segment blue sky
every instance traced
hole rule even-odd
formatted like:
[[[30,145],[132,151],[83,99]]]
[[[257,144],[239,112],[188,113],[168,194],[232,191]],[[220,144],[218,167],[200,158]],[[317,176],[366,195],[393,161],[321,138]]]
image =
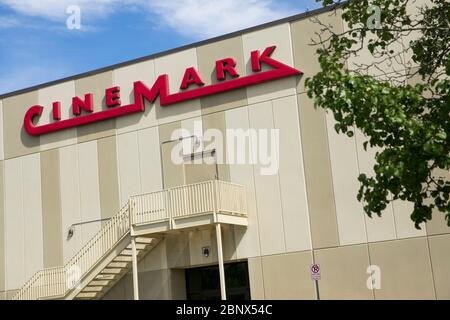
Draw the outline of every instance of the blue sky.
[[[216,36],[320,7],[314,0],[0,0],[0,94],[107,66]],[[80,9],[80,29],[69,29],[66,22],[74,11],[67,12],[68,8],[73,5]],[[69,22],[77,22],[73,18]]]

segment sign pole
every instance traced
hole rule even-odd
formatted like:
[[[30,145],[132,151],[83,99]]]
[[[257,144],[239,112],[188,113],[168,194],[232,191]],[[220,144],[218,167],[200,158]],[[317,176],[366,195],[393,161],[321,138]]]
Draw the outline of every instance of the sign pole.
[[[319,285],[319,284],[318,280],[315,280],[315,284],[316,298],[318,300],[320,300]]]
[[[316,299],[319,300],[320,300],[319,286],[319,281],[321,278],[321,272],[320,265],[316,263],[315,263],[311,265],[310,269],[311,275],[311,277],[315,284]]]

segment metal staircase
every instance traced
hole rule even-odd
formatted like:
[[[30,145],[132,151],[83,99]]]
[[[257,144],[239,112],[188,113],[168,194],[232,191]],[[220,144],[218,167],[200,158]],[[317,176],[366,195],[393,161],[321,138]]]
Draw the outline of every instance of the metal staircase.
[[[87,285],[84,287],[74,288],[74,291],[70,293],[66,299],[88,300],[95,299],[99,299],[123,277],[131,269],[132,261],[132,250],[131,245],[129,245],[116,256],[114,254],[110,256],[110,259],[105,259],[104,263],[90,273],[93,275],[86,281]],[[159,238],[136,237],[136,246],[138,261],[142,258],[162,240]],[[124,242],[129,242],[129,237]]]
[[[43,269],[34,274],[17,292],[11,299],[16,300],[57,299],[99,299],[130,270],[133,260],[132,240],[134,240],[137,260],[141,259],[161,241],[165,234],[174,230],[194,228],[199,226],[219,224],[230,224],[247,226],[247,209],[245,188],[239,185],[218,180],[214,180],[172,188],[160,191],[131,197],[125,206],[102,227],[99,232],[84,245],[79,252],[64,265],[60,267]]]

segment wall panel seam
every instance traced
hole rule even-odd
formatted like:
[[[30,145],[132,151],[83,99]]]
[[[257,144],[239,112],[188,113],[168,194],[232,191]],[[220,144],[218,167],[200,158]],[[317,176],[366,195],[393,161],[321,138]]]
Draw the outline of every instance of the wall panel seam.
[[[431,250],[428,236],[426,236],[427,249],[428,253],[428,258],[430,263],[431,275],[433,287],[433,291],[435,300],[437,300],[437,292],[436,288],[435,277],[434,272],[432,259],[431,254]]]
[[[280,179],[281,181],[280,172],[280,168],[278,168],[277,179],[278,188],[278,192],[280,197],[281,219],[282,223],[283,238],[284,248],[284,252],[287,252],[286,234],[285,223],[285,219],[284,214],[285,212],[283,204],[283,196],[281,190],[281,184]],[[276,129],[275,124],[275,118],[273,100],[271,102],[272,123],[272,127]],[[280,150],[280,146],[281,142],[279,142],[278,145],[278,150]],[[281,161],[279,161],[279,167],[281,167]]]
[[[362,214],[365,216],[363,217],[366,241],[366,245],[368,257],[369,265],[370,266],[372,265],[372,261],[370,253],[369,244],[369,240],[367,227],[366,214],[362,203],[360,201],[360,204],[362,208]],[[361,174],[360,163],[360,161],[358,153],[358,146],[357,142],[356,135],[354,135],[354,141],[356,158],[357,168],[358,174]],[[371,291],[374,300],[376,299],[374,287]],[[354,129],[356,132],[355,128]]]
[[[254,195],[253,199],[255,203],[255,212],[257,221],[258,235],[258,243],[259,251],[260,255],[262,253],[261,238],[261,231],[259,215],[258,203],[256,193],[255,171],[255,166],[253,165],[251,166],[252,172],[252,188],[253,186]],[[250,129],[251,124],[250,123],[250,111],[248,105],[245,109],[247,117],[247,121],[249,129]],[[253,145],[252,147],[250,142],[249,144],[249,148],[253,148]]]

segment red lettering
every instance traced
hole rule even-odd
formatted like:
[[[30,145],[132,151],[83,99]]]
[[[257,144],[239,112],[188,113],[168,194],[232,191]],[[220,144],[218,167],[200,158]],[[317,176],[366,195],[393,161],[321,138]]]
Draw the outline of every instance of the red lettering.
[[[145,111],[145,101],[148,101],[149,103],[153,103],[159,95],[160,97],[160,104],[163,105],[162,97],[166,97],[169,93],[168,89],[169,85],[169,77],[165,74],[158,77],[153,85],[150,90],[145,84],[140,81],[134,82],[134,97],[136,108],[141,111]]]
[[[109,88],[105,90],[105,102],[106,106],[111,107],[119,106],[121,105],[120,94],[120,87],[118,86],[110,88]]]
[[[262,60],[266,60],[270,57],[274,50],[275,50],[276,46],[272,46],[266,48],[261,55],[259,50],[252,51],[251,54],[251,59],[252,69],[255,73],[261,71],[261,62]]]
[[[72,100],[72,106],[73,114],[76,115],[80,115],[81,113],[81,109],[82,109],[88,112],[93,112],[93,94],[90,94],[90,93],[85,95],[85,99],[84,101],[82,100],[78,97],[74,97]]]
[[[225,80],[226,78],[225,72],[228,72],[229,75],[233,77],[239,77],[239,75],[236,71],[235,69],[236,63],[234,59],[230,58],[220,60],[216,61],[216,74],[217,80]]]
[[[105,104],[110,107],[120,105],[120,108],[112,108],[92,113],[94,108],[93,95],[88,93],[82,98],[76,97],[72,98],[72,114],[81,116],[61,120],[61,102],[53,102],[53,118],[55,122],[40,125],[36,124],[38,118],[42,115],[44,107],[40,105],[34,105],[26,112],[23,122],[24,127],[27,133],[35,136],[96,122],[120,117],[145,110],[146,102],[152,103],[159,97],[160,106],[166,106],[185,101],[254,85],[290,76],[303,74],[302,72],[270,57],[276,47],[272,46],[267,48],[261,53],[257,50],[251,52],[251,61],[252,69],[255,73],[241,77],[236,71],[236,62],[230,58],[223,59],[216,62],[216,76],[218,80],[225,80],[227,75],[238,78],[231,81],[223,81],[205,86],[196,69],[192,67],[186,69],[180,89],[187,89],[192,83],[202,87],[171,94],[169,88],[169,79],[167,74],[161,74],[150,88],[140,81],[134,82],[134,102],[122,107],[120,96],[120,87],[116,86],[105,90]],[[269,67],[263,72],[256,73],[262,69],[262,63]],[[89,114],[81,115],[82,109]]]
[[[201,79],[198,73],[194,67],[189,67],[191,68],[187,68],[184,75],[183,80],[180,87],[182,89],[186,89],[192,84],[197,84],[198,86],[202,86],[205,84],[204,83]]]
[[[53,115],[53,119],[59,121],[57,120],[61,120],[61,103],[59,102],[54,102],[53,105],[52,111]]]

